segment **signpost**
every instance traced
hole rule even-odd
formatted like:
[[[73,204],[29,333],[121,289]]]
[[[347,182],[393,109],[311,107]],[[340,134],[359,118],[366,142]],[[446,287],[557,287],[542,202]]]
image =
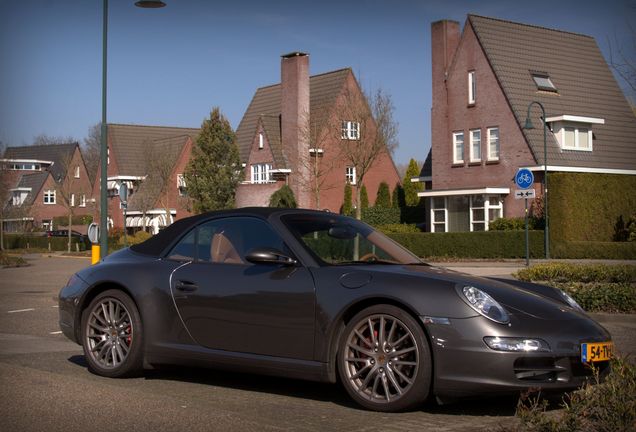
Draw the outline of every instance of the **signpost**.
[[[529,238],[528,215],[528,199],[532,199],[535,198],[535,190],[530,188],[534,182],[534,175],[528,168],[520,168],[515,175],[515,182],[519,189],[515,191],[515,199],[525,199],[525,237],[526,267],[529,267]]]

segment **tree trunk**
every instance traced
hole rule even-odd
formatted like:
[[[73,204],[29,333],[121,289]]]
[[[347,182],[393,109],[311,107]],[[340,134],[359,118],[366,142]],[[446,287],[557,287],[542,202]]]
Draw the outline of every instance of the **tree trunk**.
[[[4,245],[4,222],[3,218],[0,218],[0,251],[4,251],[5,250]]]
[[[356,219],[361,220],[361,183],[358,183],[356,187],[356,209],[355,216],[356,214]]]
[[[72,217],[72,212],[69,211],[68,220],[68,239],[67,250],[69,254],[71,251],[72,233],[71,229]]]

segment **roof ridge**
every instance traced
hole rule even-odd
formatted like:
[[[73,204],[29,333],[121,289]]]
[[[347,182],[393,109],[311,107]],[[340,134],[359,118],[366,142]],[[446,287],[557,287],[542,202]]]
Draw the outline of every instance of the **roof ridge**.
[[[6,149],[30,148],[43,147],[52,148],[50,147],[72,146],[79,145],[79,141],[70,141],[72,142],[65,143],[61,143],[41,144],[35,144],[20,146],[7,146]]]
[[[345,71],[352,71],[352,67],[347,67],[335,70],[321,73],[309,76],[310,79],[326,75],[333,74]],[[279,86],[282,84],[279,82],[277,83],[268,85],[260,87],[257,88],[257,91],[262,90],[273,87]]]
[[[468,14],[468,20],[474,17],[512,24],[526,27],[530,27],[543,30],[574,35],[594,39],[592,36],[587,35],[580,33],[547,27],[533,24],[528,24],[509,20],[498,18],[491,17],[475,14]]]
[[[202,129],[199,127],[193,127],[175,126],[153,125],[135,124],[129,123],[131,124],[123,123],[108,123],[108,125],[115,126],[134,127],[155,128],[186,129]]]

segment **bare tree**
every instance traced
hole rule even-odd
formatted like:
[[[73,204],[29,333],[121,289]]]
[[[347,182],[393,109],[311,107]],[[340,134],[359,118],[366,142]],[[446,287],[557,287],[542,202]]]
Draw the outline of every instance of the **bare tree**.
[[[75,209],[82,195],[88,193],[88,191],[84,191],[73,173],[73,165],[75,150],[66,153],[61,156],[58,162],[61,168],[59,177],[55,179],[56,202],[63,206],[67,210],[68,222],[68,237],[67,250],[71,253],[72,235],[72,223],[75,213]]]
[[[369,95],[354,91],[347,87],[344,91],[342,102],[339,106],[338,116],[342,121],[342,140],[340,148],[341,155],[351,166],[355,167],[357,177],[355,198],[356,206],[356,218],[361,219],[360,195],[365,177],[377,159],[384,154],[390,155],[397,146],[397,123],[393,117],[394,107],[390,95],[380,89]]]
[[[69,136],[67,137],[62,137],[50,136],[43,134],[39,134],[41,135],[35,136],[33,141],[33,145],[46,145],[65,144],[74,142],[78,142],[74,138]]]
[[[82,151],[86,167],[91,183],[94,183],[100,161],[101,135],[101,123],[98,123],[88,128],[88,136],[84,138]]]
[[[338,158],[328,157],[324,157],[324,144],[339,138],[340,125],[338,120],[326,110],[320,110],[311,117],[308,122],[302,122],[305,126],[301,131],[302,137],[308,142],[310,150],[308,154],[302,155],[299,162],[311,175],[307,178],[299,178],[298,180],[301,187],[311,193],[314,199],[316,209],[321,209],[320,196],[323,191],[335,188],[336,184],[331,180],[330,175],[336,164]],[[308,112],[303,115],[310,117]]]
[[[611,41],[608,37],[609,55],[609,63],[611,67],[615,72],[627,85],[631,90],[633,92],[636,92],[636,32],[632,27],[628,25],[631,36],[631,46],[626,49],[620,45],[616,37],[613,46]],[[636,100],[634,100],[634,93],[629,98],[632,105],[632,109],[636,112]]]

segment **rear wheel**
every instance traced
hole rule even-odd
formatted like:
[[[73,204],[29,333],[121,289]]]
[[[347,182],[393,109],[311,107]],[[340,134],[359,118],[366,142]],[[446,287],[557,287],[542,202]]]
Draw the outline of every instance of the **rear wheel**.
[[[423,331],[414,319],[402,309],[389,305],[378,305],[365,309],[354,316],[345,329],[338,353],[338,367],[341,380],[350,396],[361,405],[372,410],[389,412],[409,409],[425,401],[429,394],[431,382],[431,358],[429,346]]]
[[[100,375],[110,377],[123,377],[137,374],[142,370],[143,354],[143,341],[142,324],[137,307],[130,297],[121,291],[117,290],[108,290],[98,295],[84,311],[82,318],[82,343],[84,351],[90,370]]]

